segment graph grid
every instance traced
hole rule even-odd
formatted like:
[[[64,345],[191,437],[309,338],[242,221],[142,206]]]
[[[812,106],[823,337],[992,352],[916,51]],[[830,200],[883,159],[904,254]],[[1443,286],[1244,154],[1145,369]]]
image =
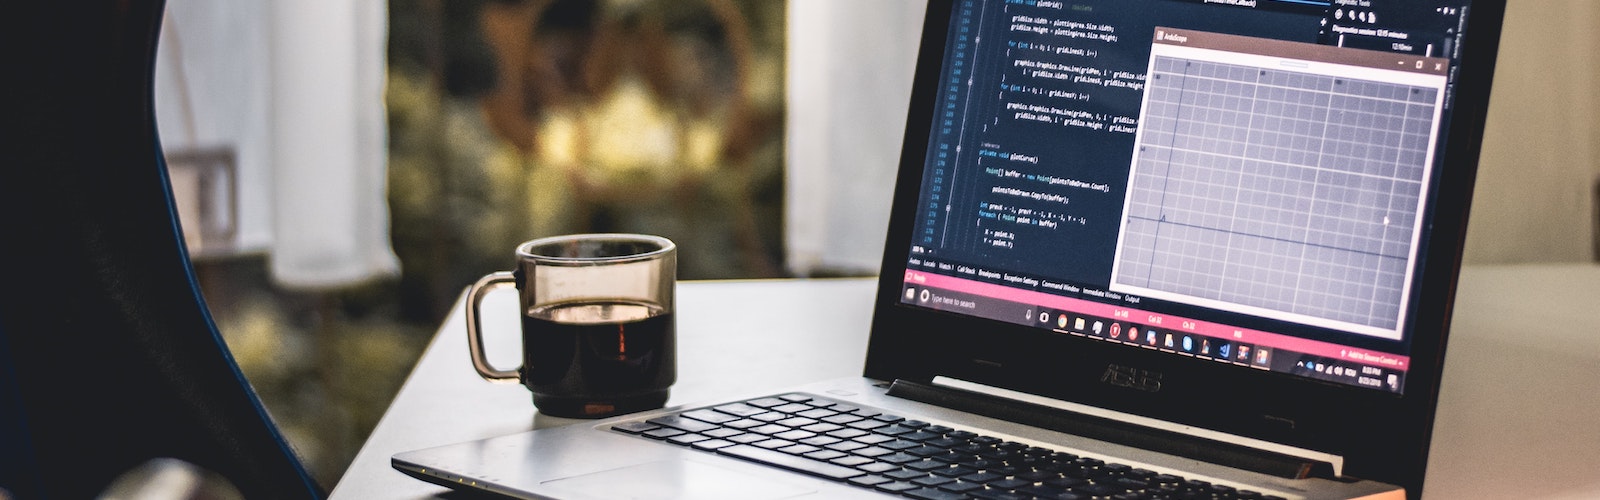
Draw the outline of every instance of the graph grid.
[[[1433,124],[1438,88],[1342,78],[1275,69],[1157,56],[1147,82],[1147,99],[1131,179],[1115,284],[1157,291],[1180,301],[1197,298],[1389,330],[1397,329]]]

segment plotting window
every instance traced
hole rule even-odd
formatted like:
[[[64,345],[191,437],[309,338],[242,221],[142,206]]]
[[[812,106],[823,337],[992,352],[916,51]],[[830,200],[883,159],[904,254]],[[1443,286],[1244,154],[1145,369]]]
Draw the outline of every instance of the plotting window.
[[[1114,271],[1113,290],[1388,338],[1400,338],[1419,229],[1417,222],[1430,175],[1445,81],[1443,61],[1424,58],[1369,57],[1368,51],[1160,29],[1152,51]]]

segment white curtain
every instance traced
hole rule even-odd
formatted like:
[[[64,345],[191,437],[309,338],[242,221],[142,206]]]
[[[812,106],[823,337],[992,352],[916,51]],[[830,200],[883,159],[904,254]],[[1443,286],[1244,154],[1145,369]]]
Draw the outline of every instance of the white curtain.
[[[155,100],[158,129],[164,148],[169,155],[194,150],[232,150],[238,170],[237,214],[215,214],[233,221],[237,232],[230,246],[233,252],[252,253],[264,251],[271,246],[271,144],[270,97],[266,83],[269,78],[267,3],[244,0],[170,0],[161,27],[155,71]],[[198,198],[185,198],[180,178],[174,177],[174,188],[179,191],[179,203],[198,204]],[[214,193],[224,199],[230,193]]]
[[[383,100],[387,8],[382,0],[280,0],[268,3],[243,0],[173,0],[168,3],[157,63],[157,113],[163,144],[169,153],[187,148],[230,148],[237,152],[238,187],[237,235],[233,246],[237,252],[269,251],[272,275],[280,285],[296,288],[343,286],[398,272],[398,262],[390,249],[385,194],[386,137]]]
[[[389,246],[388,215],[385,196],[386,136],[383,102],[386,26],[386,4],[381,0],[277,0],[270,3],[272,69],[274,242],[272,249],[272,275],[281,284],[293,287],[337,286],[395,272],[399,265]]]
[[[788,63],[786,240],[790,271],[802,277],[818,273],[875,273],[880,263],[922,21],[925,1],[794,0],[789,3],[787,23]]]

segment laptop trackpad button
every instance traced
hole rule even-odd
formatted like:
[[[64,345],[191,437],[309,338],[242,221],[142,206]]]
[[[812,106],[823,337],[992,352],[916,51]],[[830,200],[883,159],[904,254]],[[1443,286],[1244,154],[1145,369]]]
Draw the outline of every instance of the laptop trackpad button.
[[[716,466],[687,460],[667,460],[641,464],[549,481],[543,484],[548,488],[594,498],[624,498],[644,500],[687,499],[728,500],[762,500],[788,498],[814,493],[814,490]]]

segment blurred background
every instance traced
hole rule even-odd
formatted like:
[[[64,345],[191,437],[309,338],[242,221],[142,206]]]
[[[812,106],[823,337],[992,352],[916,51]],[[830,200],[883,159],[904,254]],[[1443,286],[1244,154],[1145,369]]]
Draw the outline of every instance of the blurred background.
[[[242,368],[297,451],[325,486],[335,485],[463,288],[485,273],[509,268],[516,243],[557,233],[621,231],[661,234],[679,243],[681,279],[869,276],[878,266],[921,17],[922,1],[624,0],[168,0],[157,64],[157,118],[185,231],[206,301]],[[1600,103],[1590,90],[1600,84],[1600,55],[1571,41],[1600,21],[1600,3],[1583,0],[1511,0],[1466,253],[1469,263],[1570,262],[1596,259],[1596,181],[1600,168]]]

